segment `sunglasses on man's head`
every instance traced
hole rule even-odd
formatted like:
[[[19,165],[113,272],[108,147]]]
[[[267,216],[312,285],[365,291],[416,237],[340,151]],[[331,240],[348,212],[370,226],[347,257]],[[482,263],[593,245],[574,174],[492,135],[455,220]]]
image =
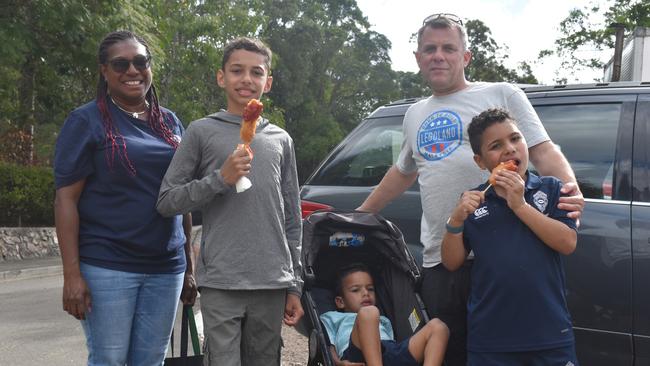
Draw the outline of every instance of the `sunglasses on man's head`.
[[[422,24],[424,25],[431,21],[442,18],[447,19],[462,26],[463,24],[461,18],[454,14],[446,13],[437,13],[429,16],[428,16],[424,19]]]
[[[131,63],[139,71],[143,71],[147,70],[150,66],[151,62],[151,56],[137,55],[131,60],[123,58],[116,58],[109,61],[108,62],[111,67],[115,72],[120,73],[124,73],[129,69]]]

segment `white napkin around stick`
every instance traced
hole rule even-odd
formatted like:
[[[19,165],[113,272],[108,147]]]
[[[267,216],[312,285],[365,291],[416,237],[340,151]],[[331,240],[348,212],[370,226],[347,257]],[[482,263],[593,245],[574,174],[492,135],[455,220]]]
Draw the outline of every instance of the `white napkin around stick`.
[[[245,176],[243,176],[235,183],[236,192],[239,193],[246,191],[248,189],[252,186],[252,181],[251,183],[250,179]],[[245,145],[243,144],[238,144],[237,146],[237,150],[244,149],[245,149]]]

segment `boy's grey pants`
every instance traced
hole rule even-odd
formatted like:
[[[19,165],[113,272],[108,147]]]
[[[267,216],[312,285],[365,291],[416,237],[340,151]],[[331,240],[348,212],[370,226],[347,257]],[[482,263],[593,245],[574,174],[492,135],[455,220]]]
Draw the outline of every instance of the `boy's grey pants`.
[[[202,287],[200,301],[204,327],[204,366],[261,366],[280,365],[280,351],[282,343],[281,330],[287,293],[287,289],[271,290],[221,290]]]

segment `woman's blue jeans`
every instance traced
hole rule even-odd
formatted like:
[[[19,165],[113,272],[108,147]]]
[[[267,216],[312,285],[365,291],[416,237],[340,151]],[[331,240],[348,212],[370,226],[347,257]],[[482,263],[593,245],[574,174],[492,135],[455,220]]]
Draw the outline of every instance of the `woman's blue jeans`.
[[[86,337],[88,352],[88,365],[117,366],[132,365],[145,366],[162,365],[167,350],[185,274],[148,274],[117,271],[81,263],[80,267],[82,275],[89,288],[91,296],[91,311],[86,314],[86,320],[81,321]]]

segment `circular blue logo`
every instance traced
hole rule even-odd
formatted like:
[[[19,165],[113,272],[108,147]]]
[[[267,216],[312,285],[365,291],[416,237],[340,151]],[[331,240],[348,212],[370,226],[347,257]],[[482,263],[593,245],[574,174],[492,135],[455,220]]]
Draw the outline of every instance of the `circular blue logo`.
[[[419,129],[417,135],[417,144],[418,150],[422,157],[430,161],[440,160],[448,156],[462,144],[462,131],[463,133],[462,123],[458,114],[447,110],[442,110],[435,112],[424,120]]]

